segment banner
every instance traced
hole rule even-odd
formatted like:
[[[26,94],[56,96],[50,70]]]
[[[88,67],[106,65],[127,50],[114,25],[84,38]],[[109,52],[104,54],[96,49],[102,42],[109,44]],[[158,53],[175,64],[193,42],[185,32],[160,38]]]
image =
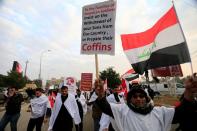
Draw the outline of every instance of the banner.
[[[172,76],[170,77],[178,76],[182,77],[183,75],[183,73],[180,65],[174,65],[172,66],[162,67],[154,69],[151,70],[153,78],[154,77],[163,77]]]
[[[151,70],[153,78],[154,77],[166,77],[168,76],[172,77],[177,76],[182,77],[183,75],[182,70],[180,65],[175,65],[171,66],[165,67],[156,68]]]
[[[105,1],[107,2],[95,3],[97,4],[88,5],[84,6],[82,10],[82,24],[81,43],[81,54],[107,54],[114,55],[115,53],[115,24],[116,6],[116,2],[114,1]]]
[[[81,91],[91,91],[92,89],[92,84],[93,74],[91,73],[82,73],[81,76],[81,80],[80,87]]]

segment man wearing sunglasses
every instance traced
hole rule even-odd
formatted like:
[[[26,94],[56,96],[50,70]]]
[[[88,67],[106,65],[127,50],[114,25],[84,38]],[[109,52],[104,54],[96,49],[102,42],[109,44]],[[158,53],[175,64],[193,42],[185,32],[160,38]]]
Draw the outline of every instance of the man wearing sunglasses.
[[[182,131],[197,131],[196,120],[197,122],[197,108],[193,108],[193,106],[197,107],[197,104],[192,103],[196,103],[197,83],[197,78],[195,75],[191,77],[185,82],[185,89],[184,96],[183,100],[180,105],[174,108],[168,108],[163,106],[159,107],[154,107],[150,99],[140,84],[136,86],[130,90],[127,96],[127,103],[125,104],[115,104],[111,103],[109,104],[104,96],[104,91],[102,82],[96,89],[96,93],[98,96],[96,102],[103,112],[113,118],[117,124],[118,130],[123,131],[169,131],[171,127],[171,123],[179,123],[183,126]],[[191,120],[187,119],[187,120],[183,117],[192,118]],[[192,111],[191,109],[192,106]]]

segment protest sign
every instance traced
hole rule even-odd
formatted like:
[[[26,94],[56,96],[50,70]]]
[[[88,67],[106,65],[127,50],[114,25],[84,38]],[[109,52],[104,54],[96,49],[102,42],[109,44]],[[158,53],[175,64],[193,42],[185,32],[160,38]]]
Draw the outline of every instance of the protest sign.
[[[83,91],[91,91],[92,87],[92,80],[93,74],[91,73],[83,73],[81,74],[81,78],[80,89]]]
[[[82,30],[81,37],[82,35],[81,42],[81,54],[107,54],[114,55],[115,51],[115,22],[116,6],[116,2],[114,1],[105,1],[107,2],[103,2],[90,5],[87,5],[83,7],[82,26]]]
[[[64,85],[68,87],[68,92],[71,93],[75,95],[76,93],[77,85],[76,84],[76,80],[77,82],[76,78],[72,77],[66,77],[64,80]]]

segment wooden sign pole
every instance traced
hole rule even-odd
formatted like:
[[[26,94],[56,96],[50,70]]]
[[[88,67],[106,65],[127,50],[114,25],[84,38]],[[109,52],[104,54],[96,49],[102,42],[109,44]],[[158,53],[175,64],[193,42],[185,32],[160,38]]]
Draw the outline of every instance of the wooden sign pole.
[[[95,60],[96,72],[96,79],[99,79],[99,74],[98,61],[98,56],[99,55],[95,54]]]

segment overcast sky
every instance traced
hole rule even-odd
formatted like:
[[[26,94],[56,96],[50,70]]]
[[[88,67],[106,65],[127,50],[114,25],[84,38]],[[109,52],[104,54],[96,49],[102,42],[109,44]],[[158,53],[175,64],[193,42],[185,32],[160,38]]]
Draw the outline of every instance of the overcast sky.
[[[60,77],[73,76],[79,79],[82,72],[91,72],[95,74],[95,64],[94,55],[80,55],[82,15],[82,8],[84,5],[102,2],[101,0],[0,0],[0,74],[7,74],[7,71],[11,70],[14,59],[22,65],[24,72],[25,68],[25,63],[28,59],[27,75],[30,79],[34,79],[38,78],[41,53],[49,49],[52,51],[50,52],[45,52],[42,58],[42,79],[49,79],[53,77],[60,78]],[[109,67],[113,67],[118,73],[122,74],[126,71],[131,68],[130,64],[125,55],[122,49],[120,37],[121,34],[135,33],[144,31],[152,27],[157,20],[172,6],[171,0],[117,0],[116,23],[116,27],[115,56],[105,55],[99,55],[99,72]],[[192,60],[194,71],[197,71],[197,0],[175,0],[175,5],[179,19],[186,37]],[[183,72],[185,76],[191,73],[189,64],[183,65]]]

